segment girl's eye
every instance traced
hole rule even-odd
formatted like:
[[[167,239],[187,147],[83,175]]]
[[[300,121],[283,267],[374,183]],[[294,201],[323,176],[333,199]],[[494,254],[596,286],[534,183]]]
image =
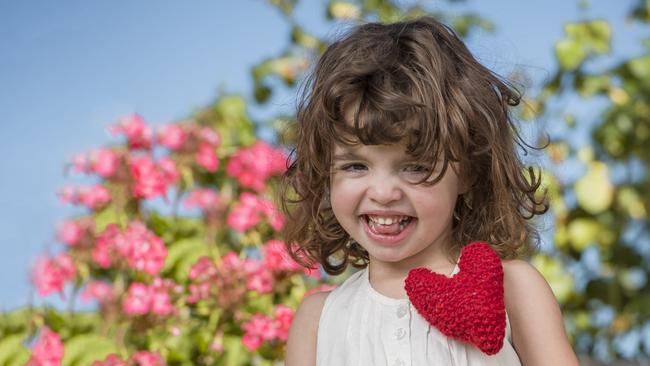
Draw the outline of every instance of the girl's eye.
[[[350,171],[352,172],[361,170],[365,169],[365,165],[358,163],[349,163],[351,164],[347,164],[340,167],[341,170],[346,171]]]

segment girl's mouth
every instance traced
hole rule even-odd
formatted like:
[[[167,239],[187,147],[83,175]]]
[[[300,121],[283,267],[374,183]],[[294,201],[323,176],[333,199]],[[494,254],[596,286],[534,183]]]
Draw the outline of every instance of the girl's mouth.
[[[382,217],[367,215],[362,215],[362,219],[366,233],[372,239],[379,242],[390,244],[398,242],[404,239],[412,230],[417,219],[417,218],[409,216],[402,216]]]

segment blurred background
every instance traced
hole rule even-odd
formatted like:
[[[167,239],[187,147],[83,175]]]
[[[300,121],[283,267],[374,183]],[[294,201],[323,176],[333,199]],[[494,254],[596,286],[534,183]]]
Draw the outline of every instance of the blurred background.
[[[464,39],[481,63],[512,81],[525,94],[524,102],[516,111],[524,136],[535,144],[551,138],[547,150],[522,159],[543,168],[552,203],[550,213],[538,223],[542,234],[540,253],[530,260],[545,275],[564,311],[567,329],[577,352],[599,363],[646,364],[650,350],[650,235],[647,209],[650,203],[650,100],[650,31],[650,1],[534,1],[496,0],[398,1],[380,0],[346,1],[266,0],[166,2],[152,1],[0,1],[0,172],[0,248],[0,309],[7,313],[28,305],[64,308],[67,302],[56,296],[38,298],[30,283],[30,269],[40,253],[58,253],[62,247],[56,238],[57,226],[84,210],[62,204],[56,194],[67,186],[93,180],[70,170],[74,155],[115,141],[107,129],[125,115],[138,113],[153,127],[183,120],[233,94],[245,102],[245,111],[258,138],[275,144],[291,140],[279,132],[292,118],[300,79],[327,43],[353,25],[363,21],[393,21],[403,16],[428,13],[451,25]]]

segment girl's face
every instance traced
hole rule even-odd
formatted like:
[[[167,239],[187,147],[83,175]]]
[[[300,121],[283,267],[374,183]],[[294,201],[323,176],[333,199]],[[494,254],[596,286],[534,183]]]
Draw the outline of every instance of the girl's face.
[[[352,146],[336,145],[333,152],[330,196],[332,209],[338,221],[354,240],[368,251],[371,262],[386,262],[395,263],[411,258],[408,262],[418,263],[432,257],[431,253],[441,253],[442,244],[451,238],[452,216],[457,197],[460,191],[458,178],[451,164],[442,179],[433,186],[418,185],[414,183],[424,178],[425,172],[423,167],[414,162],[412,157],[406,154],[404,144],[382,145],[367,145],[359,144]]]

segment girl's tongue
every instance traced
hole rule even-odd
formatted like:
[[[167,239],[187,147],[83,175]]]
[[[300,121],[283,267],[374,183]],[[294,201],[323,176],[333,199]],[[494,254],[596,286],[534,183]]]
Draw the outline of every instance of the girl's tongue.
[[[397,235],[402,230],[399,223],[394,223],[390,225],[386,225],[378,224],[371,222],[370,223],[370,227],[372,231],[378,234],[387,235]]]
[[[376,234],[383,235],[398,235],[412,220],[410,219],[405,222],[395,222],[389,225],[385,225],[374,222],[367,218],[368,225],[371,231]]]

